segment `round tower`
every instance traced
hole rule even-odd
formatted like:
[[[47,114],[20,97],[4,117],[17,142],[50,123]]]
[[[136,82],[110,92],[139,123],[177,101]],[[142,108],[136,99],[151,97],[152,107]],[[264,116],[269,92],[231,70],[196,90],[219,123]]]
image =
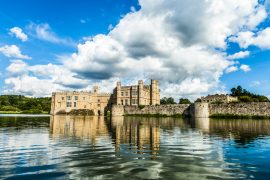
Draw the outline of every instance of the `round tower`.
[[[194,106],[194,117],[197,118],[208,118],[209,116],[209,107],[208,103],[200,102],[196,102]]]

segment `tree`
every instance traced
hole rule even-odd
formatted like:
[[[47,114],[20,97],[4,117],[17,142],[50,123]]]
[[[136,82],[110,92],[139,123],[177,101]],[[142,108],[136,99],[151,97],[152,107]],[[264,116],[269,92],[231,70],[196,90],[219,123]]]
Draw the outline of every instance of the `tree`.
[[[160,100],[160,104],[176,104],[173,98],[172,97],[166,98],[168,97],[164,97]]]
[[[179,104],[190,104],[192,103],[188,100],[190,99],[184,98],[180,98],[179,100]]]
[[[248,91],[240,86],[235,87],[237,88],[232,88],[231,91],[231,95],[237,97],[238,97],[239,101],[242,102],[269,102],[269,100],[266,96],[260,95],[255,94]]]

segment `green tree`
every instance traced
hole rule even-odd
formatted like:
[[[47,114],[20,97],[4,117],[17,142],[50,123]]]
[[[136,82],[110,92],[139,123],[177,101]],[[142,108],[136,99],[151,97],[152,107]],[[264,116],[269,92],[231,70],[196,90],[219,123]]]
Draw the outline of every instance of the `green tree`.
[[[237,97],[238,97],[239,101],[242,102],[269,102],[269,100],[266,96],[260,95],[255,94],[248,91],[240,86],[235,87],[237,88],[232,88],[231,91],[231,95]]]
[[[180,98],[179,100],[179,104],[191,104],[190,100],[186,98]]]
[[[176,104],[176,103],[172,97],[166,98],[168,97],[164,97],[160,100],[160,104]]]

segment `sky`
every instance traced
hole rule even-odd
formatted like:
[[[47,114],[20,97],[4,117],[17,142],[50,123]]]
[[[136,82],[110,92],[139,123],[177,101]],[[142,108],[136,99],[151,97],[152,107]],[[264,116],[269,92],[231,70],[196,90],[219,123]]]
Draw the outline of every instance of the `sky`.
[[[50,96],[53,91],[76,90],[91,90],[93,85],[99,85],[104,92],[111,92],[118,80],[127,85],[136,84],[141,79],[148,83],[152,79],[158,79],[160,84],[161,96],[171,96],[175,98],[189,98],[193,100],[201,96],[218,93],[229,93],[231,88],[239,85],[252,92],[270,97],[270,23],[269,18],[270,0],[169,0],[88,0],[68,0],[64,1],[46,0],[10,0],[1,2],[0,11],[0,94],[19,94],[36,97]]]

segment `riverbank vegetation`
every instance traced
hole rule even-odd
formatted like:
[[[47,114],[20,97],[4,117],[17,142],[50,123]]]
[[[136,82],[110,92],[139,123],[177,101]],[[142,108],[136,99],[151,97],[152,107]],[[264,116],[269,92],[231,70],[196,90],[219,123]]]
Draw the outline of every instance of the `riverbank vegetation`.
[[[50,112],[51,102],[51,98],[47,97],[34,98],[22,96],[23,95],[1,95],[0,98],[0,113],[3,114],[47,114]]]
[[[270,117],[266,116],[252,115],[254,116],[248,115],[242,115],[226,114],[214,114],[210,116],[210,118],[219,119],[270,119]]]
[[[269,99],[265,96],[252,93],[248,91],[240,86],[238,86],[236,87],[231,89],[231,95],[235,97],[238,97],[239,102],[269,102]]]

